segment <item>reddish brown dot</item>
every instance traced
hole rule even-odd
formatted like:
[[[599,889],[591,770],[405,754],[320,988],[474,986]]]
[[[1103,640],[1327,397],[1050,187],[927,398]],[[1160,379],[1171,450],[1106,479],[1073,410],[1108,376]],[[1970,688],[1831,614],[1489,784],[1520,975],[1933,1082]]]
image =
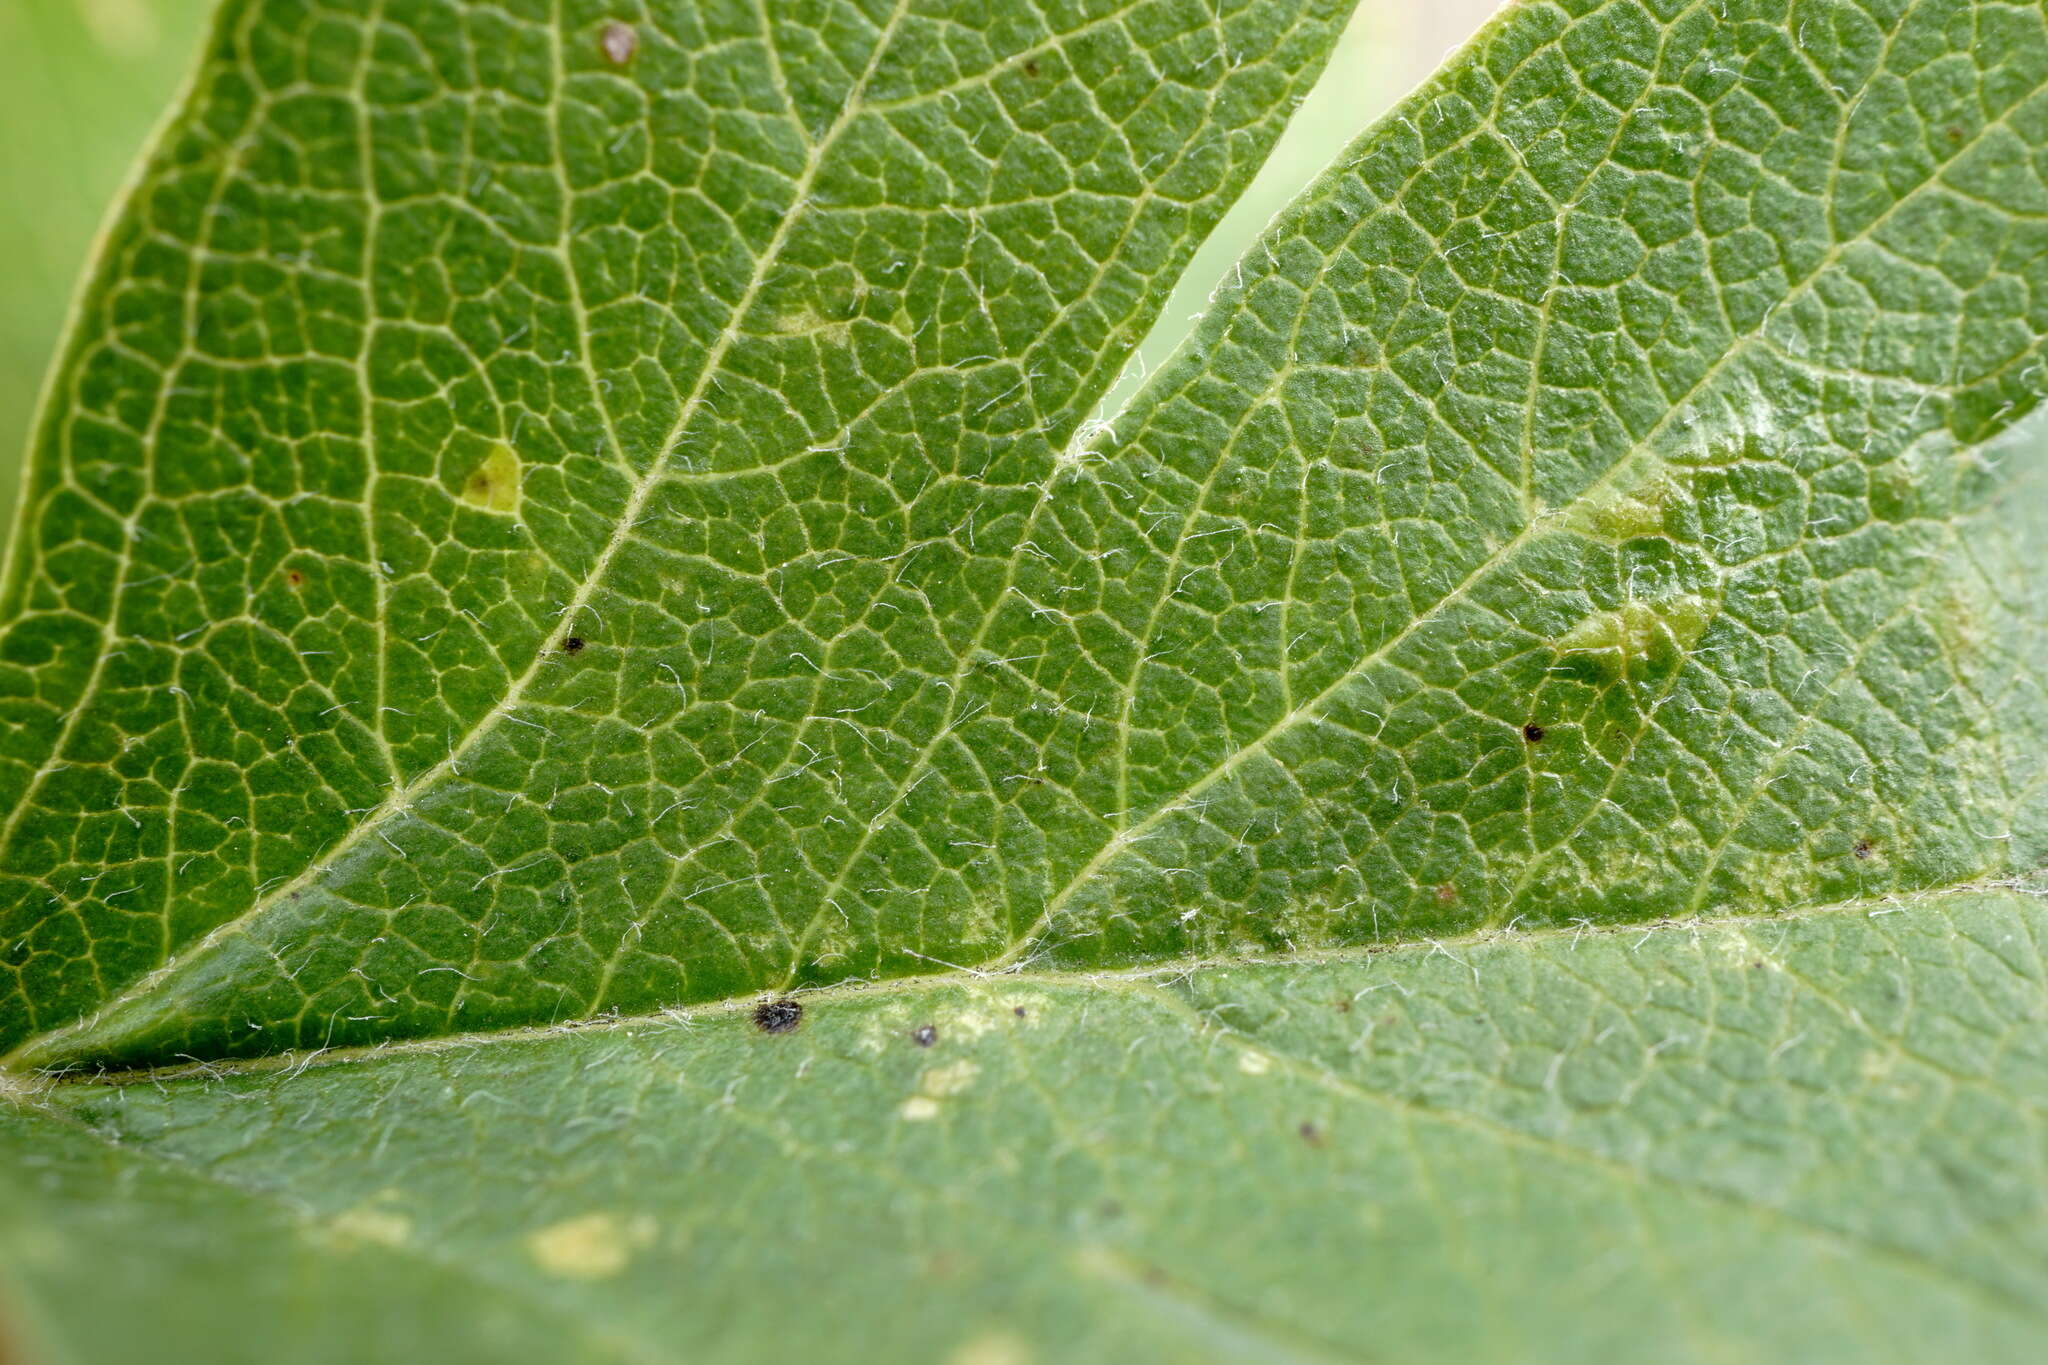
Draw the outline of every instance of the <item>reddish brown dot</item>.
[[[1313,1122],[1304,1121],[1299,1125],[1298,1134],[1304,1142],[1313,1147],[1320,1147],[1324,1145],[1324,1136],[1317,1126]]]
[[[630,25],[616,20],[605,25],[600,35],[599,45],[604,58],[615,66],[624,66],[635,56],[638,43],[637,31]]]
[[[1532,744],[1542,742],[1546,737],[1547,731],[1541,724],[1531,723],[1524,726],[1522,733],[1525,741]]]
[[[1446,882],[1435,887],[1435,899],[1441,905],[1451,905],[1458,899],[1458,892],[1454,884]]]
[[[294,569],[287,572],[286,577],[287,581],[290,585],[295,587],[304,583],[304,575],[299,571]]]
[[[1868,860],[1874,856],[1874,847],[1868,839],[1857,841],[1853,849],[1854,856],[1860,860]]]
[[[1032,77],[1037,77],[1040,73],[1040,67],[1036,60],[1027,60],[1023,68],[1026,75]]]
[[[1019,1005],[1014,1008],[1013,1012],[1016,1017],[1021,1019],[1027,1017],[1027,1009],[1023,1006]]]

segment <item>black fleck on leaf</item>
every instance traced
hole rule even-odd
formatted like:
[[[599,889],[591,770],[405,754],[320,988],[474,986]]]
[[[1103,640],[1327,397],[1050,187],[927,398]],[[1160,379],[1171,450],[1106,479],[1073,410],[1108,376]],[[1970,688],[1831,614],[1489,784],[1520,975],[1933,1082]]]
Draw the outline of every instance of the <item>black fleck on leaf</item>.
[[[771,1034],[782,1034],[794,1031],[801,1023],[804,1011],[802,1005],[793,999],[779,998],[760,1003],[753,1011],[753,1022],[760,1031]]]

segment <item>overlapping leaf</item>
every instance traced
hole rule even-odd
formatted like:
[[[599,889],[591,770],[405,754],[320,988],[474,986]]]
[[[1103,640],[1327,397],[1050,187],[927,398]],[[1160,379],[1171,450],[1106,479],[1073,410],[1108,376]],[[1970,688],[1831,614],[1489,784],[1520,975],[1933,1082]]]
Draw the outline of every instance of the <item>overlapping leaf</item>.
[[[1217,15],[1200,4],[975,17],[946,8],[641,16],[622,66],[595,10],[546,23],[429,8],[357,22],[285,5],[231,11],[216,61],[114,244],[58,396],[13,591],[12,1032],[32,1062],[243,1052],[563,1019],[946,964],[1079,963],[1412,938],[1486,926],[1778,908],[1959,882],[2040,864],[2040,595],[2017,574],[2041,541],[2030,460],[1989,461],[1981,448],[2036,401],[2048,45],[2036,7],[1996,4],[1517,7],[1270,231],[1185,354],[1107,431],[1078,428],[1172,267],[1248,163],[1328,23],[1278,1]]]

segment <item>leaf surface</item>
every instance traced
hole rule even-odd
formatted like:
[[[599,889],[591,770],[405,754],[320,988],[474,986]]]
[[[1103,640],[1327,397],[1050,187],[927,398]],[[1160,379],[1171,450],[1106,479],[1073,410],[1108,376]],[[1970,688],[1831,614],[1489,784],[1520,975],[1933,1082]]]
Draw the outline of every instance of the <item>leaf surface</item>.
[[[716,11],[642,24],[623,68],[605,52],[601,19],[320,22],[294,7],[229,10],[210,70],[112,247],[39,460],[38,518],[16,564],[18,733],[5,861],[15,887],[12,1031],[32,1064],[244,1053],[596,1015],[948,964],[1094,963],[1426,937],[1491,925],[1777,909],[2034,869],[2045,837],[2023,763],[2042,735],[2040,591],[2009,581],[2039,543],[2031,461],[1987,462],[1980,448],[2035,402],[2047,47],[2037,9],[1944,3],[1727,21],[1704,6],[1516,7],[1274,226],[1188,348],[1107,431],[1077,430],[1182,255],[1243,171],[1330,24],[1272,0],[1218,23],[1202,5],[967,21],[905,4],[844,25]],[[783,60],[822,33],[832,60]]]
[[[2048,911],[2038,896],[1996,891],[1793,917],[1604,933],[1560,932],[1316,961],[1136,974],[945,978],[812,995],[800,1029],[770,1036],[729,1007],[574,1032],[453,1041],[146,1084],[60,1086],[48,1106],[74,1127],[0,1202],[0,1246],[32,1285],[78,1289],[110,1258],[155,1272],[119,1287],[127,1313],[63,1315],[80,1360],[140,1359],[133,1333],[192,1292],[203,1324],[219,1272],[206,1251],[231,1240],[259,1261],[228,1280],[258,1292],[256,1324],[288,1359],[375,1359],[363,1320],[420,1349],[467,1359],[510,1325],[566,1360],[749,1360],[819,1340],[860,1359],[1047,1361],[1622,1360],[2037,1358],[2048,1291],[2042,1095]],[[0,1128],[15,1151],[50,1151],[23,1116]],[[287,1288],[293,1274],[341,1292],[303,1302]],[[433,1304],[466,1307],[436,1326]]]
[[[1006,598],[1022,516],[1051,493],[1053,457],[1149,323],[1180,265],[1257,163],[1335,33],[1339,4],[1102,1],[1053,11],[898,1],[620,12],[229,4],[200,79],[108,245],[42,438],[7,602],[12,738],[0,782],[10,945],[0,1037],[13,1044],[102,1006],[110,1033],[178,1031],[180,1052],[544,1019],[723,995],[776,981],[831,950],[812,911],[864,871],[859,827],[931,760],[992,634],[975,621]],[[272,958],[280,933],[321,966]]]
[[[0,1030],[20,1092],[5,1140],[31,1153],[0,1236],[30,1249],[23,1301],[61,1305],[83,1267],[182,1206],[316,1279],[428,1264],[419,1292],[474,1292],[489,1332],[543,1332],[570,1358],[739,1358],[836,1333],[877,1359],[1611,1358],[2037,1356],[2042,1323],[2039,879],[2048,862],[2048,514],[2038,402],[2048,356],[2048,14],[1990,0],[1514,4],[1273,223],[1179,354],[1106,424],[1089,417],[1198,240],[1259,159],[1335,29],[1334,5],[815,5],[615,13],[411,6],[356,12],[251,0],[226,8],[212,56],[107,249],[40,441],[5,629]],[[273,1286],[254,1305],[293,1354],[321,1327]],[[44,1336],[91,1356],[107,1327],[54,1307]]]

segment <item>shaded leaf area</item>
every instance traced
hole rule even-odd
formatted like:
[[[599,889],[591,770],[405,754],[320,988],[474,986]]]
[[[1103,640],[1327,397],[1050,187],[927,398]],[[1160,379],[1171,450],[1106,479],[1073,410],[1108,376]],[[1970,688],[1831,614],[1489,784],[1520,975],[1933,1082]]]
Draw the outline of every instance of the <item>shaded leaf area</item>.
[[[637,258],[616,230],[566,251],[585,303],[559,320],[589,389],[551,409],[561,466],[528,460],[518,437],[440,437],[442,394],[378,345],[438,346],[441,326],[367,328],[365,454],[366,536],[322,562],[359,569],[360,645],[336,647],[332,687],[298,689],[264,622],[207,602],[217,554],[169,558],[139,591],[191,603],[195,641],[146,652],[162,667],[251,645],[213,693],[107,689],[143,648],[48,650],[39,688],[93,658],[93,697],[146,699],[155,721],[113,722],[98,700],[20,733],[66,757],[24,777],[5,866],[19,870],[21,1034],[97,1005],[87,1022],[28,1042],[16,1062],[56,1066],[232,1054],[556,1020],[944,965],[1076,967],[1427,938],[1497,926],[1766,912],[2031,871],[2048,855],[2038,756],[2048,746],[2039,450],[2009,431],[2038,395],[2048,279],[2048,37],[2039,7],[1951,0],[1882,5],[1621,3],[1513,6],[1274,225],[1185,350],[1106,431],[1075,426],[1151,294],[1124,244],[1192,240],[1197,216],[1135,172],[1061,225],[1115,219],[1118,234],[1053,287],[1053,238],[1007,236],[997,258],[970,249],[1026,174],[974,144],[988,207],[914,219],[967,225],[957,266],[923,236],[904,244],[901,288],[846,223],[897,220],[890,154],[948,162],[955,109],[1019,121],[1053,60],[1113,111],[1129,66],[1088,67],[1079,38],[1028,51],[879,22],[777,179],[805,211],[761,218],[765,246],[733,253],[736,329],[683,332],[597,286]],[[1289,88],[1280,7],[1247,9],[1222,65],[1206,7],[1147,59],[1223,85],[1181,128],[1188,149],[1267,123]],[[196,798],[213,750],[258,734],[334,769],[279,796]],[[357,64],[371,108],[441,100],[446,77],[386,87],[437,50],[426,38]],[[411,282],[375,296],[436,301],[459,332],[456,275],[425,243],[368,262]],[[491,180],[556,228],[623,192],[602,176],[587,201],[539,176]],[[597,69],[546,107],[566,146],[621,78]],[[188,734],[287,694],[334,732],[237,718],[213,743]],[[426,448],[472,452],[431,478],[382,472]],[[1171,6],[1105,21],[1145,52]],[[1044,165],[1054,200],[1088,161],[1060,142]],[[455,533],[472,512],[508,537],[488,560]],[[586,440],[622,453],[622,472],[576,480]],[[25,642],[94,618],[54,606],[18,629]],[[504,482],[497,443],[523,471],[517,513],[491,508]],[[275,503],[223,469],[223,497],[268,518]],[[43,560],[16,580],[31,597],[67,580]],[[377,198],[372,246],[410,218]],[[936,120],[922,140],[892,132],[915,109]],[[1182,236],[1128,230],[1157,210]],[[464,593],[503,594],[460,624]]]
[[[359,1056],[283,1058],[245,1070],[49,1088],[0,1127],[11,1149],[0,1229],[14,1291],[49,1341],[94,1361],[157,1359],[162,1335],[202,1320],[231,1288],[238,1335],[210,1340],[205,1358],[371,1359],[369,1333],[420,1314],[410,1346],[474,1350],[473,1323],[425,1321],[451,1292],[569,1359],[755,1360],[802,1340],[853,1343],[862,1358],[956,1361],[1185,1360],[2037,1359],[2048,1284],[2048,1034],[2048,910],[2037,893],[1989,889],[1784,918],[1505,937],[1290,963],[1179,967],[1125,976],[950,978],[808,994],[800,1029],[771,1036],[732,1007],[555,1034],[444,1041]],[[229,1237],[253,1239],[224,1282],[210,1260]],[[300,1272],[345,1297],[302,1300]],[[358,1284],[377,1311],[345,1312]]]
[[[430,1340],[440,1360],[488,1362],[542,1353],[550,1360],[630,1360],[636,1353],[607,1347],[604,1330],[535,1305],[514,1287],[493,1289],[467,1268],[396,1250],[368,1229],[312,1220],[285,1199],[245,1193],[140,1151],[113,1147],[66,1122],[36,1117],[9,1106],[0,1124],[0,1166],[7,1197],[0,1224],[7,1265],[0,1283],[0,1346],[23,1365],[135,1361],[366,1361],[403,1358]],[[451,1306],[460,1304],[461,1330],[449,1329]]]
[[[1049,10],[925,0],[710,5],[271,3],[225,5],[195,93],[165,136],[105,251],[39,444],[0,640],[3,1041],[69,1021],[222,923],[307,913],[369,949],[368,921],[407,905],[406,974],[485,953],[491,1018],[546,1018],[608,1001],[716,994],[758,981],[772,957],[761,907],[688,908],[702,874],[683,851],[718,823],[709,796],[752,802],[795,767],[826,669],[932,673],[1006,547],[982,532],[1022,497],[1147,327],[1179,268],[1264,155],[1343,17],[1335,1],[1098,0]],[[426,878],[365,900],[347,886],[376,850]],[[879,746],[916,723],[884,714],[838,722]],[[701,943],[687,966],[657,955],[684,936]],[[634,946],[659,910],[652,953]]]

